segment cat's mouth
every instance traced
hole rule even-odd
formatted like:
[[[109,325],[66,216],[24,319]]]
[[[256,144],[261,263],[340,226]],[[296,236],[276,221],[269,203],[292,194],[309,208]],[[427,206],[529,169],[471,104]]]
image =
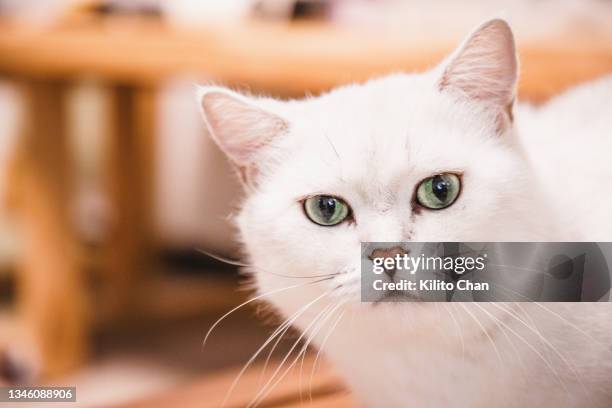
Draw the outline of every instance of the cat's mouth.
[[[374,302],[374,306],[382,303],[408,302],[421,302],[422,300],[420,297],[414,294],[410,293],[394,291],[385,291],[379,299]]]

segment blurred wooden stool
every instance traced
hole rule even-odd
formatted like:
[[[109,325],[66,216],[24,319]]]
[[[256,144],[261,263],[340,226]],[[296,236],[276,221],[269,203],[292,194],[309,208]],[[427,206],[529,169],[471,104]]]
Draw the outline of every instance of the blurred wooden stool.
[[[88,328],[92,306],[114,315],[129,306],[130,295],[137,280],[136,276],[142,272],[146,264],[146,247],[150,233],[150,199],[151,159],[148,155],[152,150],[152,123],[153,95],[149,88],[137,88],[121,85],[111,88],[112,102],[109,162],[106,166],[106,191],[111,200],[114,216],[102,250],[104,280],[108,290],[102,305],[92,305],[88,297],[83,267],[85,253],[75,227],[76,220],[74,188],[74,172],[67,131],[67,98],[72,82],[20,78],[27,115],[24,129],[17,154],[11,194],[18,213],[24,238],[23,254],[19,259],[17,279],[19,316],[29,335],[37,341],[44,374],[56,374],[77,366],[86,355]]]

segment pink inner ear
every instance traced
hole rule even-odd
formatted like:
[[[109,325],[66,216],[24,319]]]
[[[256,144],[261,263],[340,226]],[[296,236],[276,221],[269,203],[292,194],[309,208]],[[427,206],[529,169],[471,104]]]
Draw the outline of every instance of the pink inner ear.
[[[451,90],[471,99],[491,102],[501,109],[506,109],[513,101],[517,76],[517,61],[513,37],[509,26],[503,20],[493,20],[485,24],[472,34],[450,62],[446,68],[439,84],[441,90]]]
[[[243,97],[231,94],[227,91],[211,91],[202,96],[202,106],[204,115],[212,137],[233,162],[240,166],[252,165],[261,151],[276,137],[287,130],[287,123],[279,117],[247,102]]]
[[[246,120],[242,117],[228,117],[224,119],[217,118],[211,119],[211,126],[214,130],[213,135],[221,148],[234,162],[241,165],[245,165],[249,163],[259,149],[268,144],[272,138],[270,134],[259,133],[253,128],[254,124]]]

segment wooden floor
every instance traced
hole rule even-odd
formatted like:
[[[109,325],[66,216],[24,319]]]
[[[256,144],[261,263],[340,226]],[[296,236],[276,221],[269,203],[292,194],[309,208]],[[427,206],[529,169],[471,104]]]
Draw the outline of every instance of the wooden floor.
[[[286,375],[261,401],[257,406],[266,408],[279,407],[326,407],[345,408],[358,406],[354,399],[345,388],[331,366],[320,358],[315,373],[310,381],[315,359],[314,355],[304,359],[303,366],[300,359]],[[206,377],[193,383],[145,400],[121,406],[116,408],[154,408],[171,407],[194,408],[221,407],[227,394],[238,375],[241,367],[236,367]],[[224,406],[228,408],[239,408],[246,407],[257,398],[258,394],[266,385],[278,366],[278,362],[271,362],[262,376],[264,365],[259,364],[247,370],[229,396]],[[291,357],[287,360],[285,365],[278,373],[277,378],[285,372],[285,367],[290,365],[295,358]]]

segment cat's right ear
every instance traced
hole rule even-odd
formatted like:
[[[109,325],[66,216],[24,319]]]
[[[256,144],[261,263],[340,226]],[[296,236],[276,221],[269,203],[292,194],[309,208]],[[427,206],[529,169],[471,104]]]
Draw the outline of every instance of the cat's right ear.
[[[211,137],[237,168],[243,182],[248,185],[253,185],[258,171],[258,161],[262,160],[263,153],[274,140],[288,131],[288,123],[277,115],[258,106],[256,101],[234,92],[220,87],[201,87],[198,94],[205,123]]]
[[[507,22],[500,19],[493,19],[483,24],[475,30],[443,65],[444,70],[437,86],[441,91],[450,92],[460,97],[480,102],[497,113],[498,130],[503,131],[512,121],[512,106],[514,101],[518,76],[518,62],[513,34]]]

